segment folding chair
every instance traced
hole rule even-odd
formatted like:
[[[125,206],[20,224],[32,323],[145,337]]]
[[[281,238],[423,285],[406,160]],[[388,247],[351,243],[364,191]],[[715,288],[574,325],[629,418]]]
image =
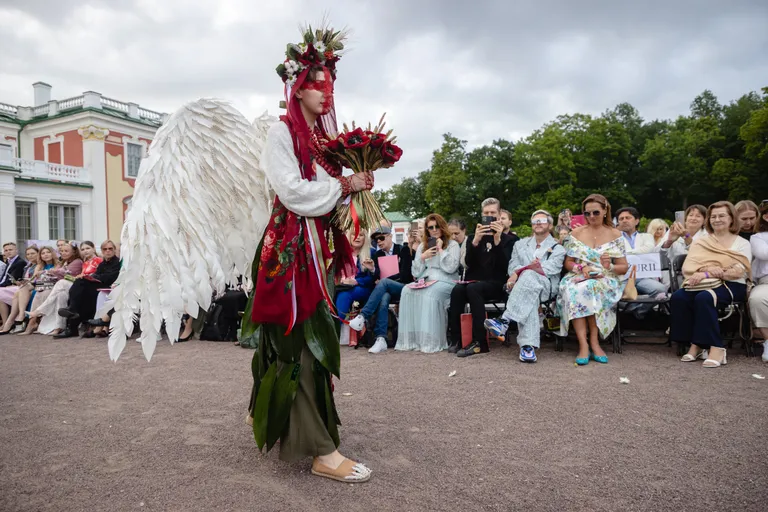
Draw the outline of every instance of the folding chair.
[[[667,294],[666,299],[659,301],[652,297],[646,296],[632,300],[621,300],[618,304],[616,317],[617,321],[616,326],[612,334],[613,351],[617,353],[623,353],[622,344],[646,344],[649,342],[637,342],[629,341],[630,338],[642,338],[659,337],[652,334],[656,331],[647,331],[629,332],[624,330],[621,325],[622,309],[632,304],[651,304],[658,305],[660,309],[671,315],[671,294]],[[673,281],[672,266],[666,254],[662,252],[660,255],[660,261],[661,271],[669,274],[671,283]],[[665,332],[666,339],[665,344],[671,347],[671,340]],[[649,343],[652,344],[660,344],[658,343]]]

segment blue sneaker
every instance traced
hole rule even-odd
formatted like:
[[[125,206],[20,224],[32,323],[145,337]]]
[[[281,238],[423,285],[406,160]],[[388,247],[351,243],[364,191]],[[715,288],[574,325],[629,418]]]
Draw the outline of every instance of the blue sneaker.
[[[534,347],[527,345],[521,347],[520,352],[519,358],[521,362],[528,363],[535,363],[537,360],[537,356],[536,356]]]
[[[504,340],[506,332],[508,328],[508,324],[502,321],[494,319],[486,319],[484,322],[484,326],[487,331],[493,336],[500,340]]]

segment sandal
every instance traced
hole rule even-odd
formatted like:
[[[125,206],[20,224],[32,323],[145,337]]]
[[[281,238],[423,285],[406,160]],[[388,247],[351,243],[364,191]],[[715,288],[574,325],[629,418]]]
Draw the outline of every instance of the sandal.
[[[311,474],[342,482],[353,483],[360,483],[368,481],[371,477],[372,471],[364,465],[346,458],[335,470],[319,462],[319,459],[315,458],[312,463]]]
[[[723,349],[722,360],[720,361],[716,360],[707,358],[702,365],[705,368],[716,368],[727,364],[726,351],[727,350]]]
[[[687,352],[681,359],[682,362],[692,362],[698,359],[706,360],[708,357],[708,350],[704,349],[695,356]]]

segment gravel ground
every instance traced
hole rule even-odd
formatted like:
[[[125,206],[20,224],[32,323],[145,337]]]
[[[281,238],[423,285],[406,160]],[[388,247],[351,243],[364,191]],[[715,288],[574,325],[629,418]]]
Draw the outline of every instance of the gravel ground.
[[[309,462],[281,464],[276,452],[260,456],[244,419],[251,386],[249,351],[224,343],[192,341],[174,346],[160,345],[151,363],[143,361],[138,343],[131,343],[117,364],[111,364],[104,341],[84,340],[53,341],[44,336],[0,337],[0,450],[0,510],[68,511],[349,510],[590,510],[722,510],[755,511],[768,509],[767,382],[751,375],[768,371],[758,358],[747,359],[739,348],[731,351],[727,367],[711,370],[678,362],[673,348],[630,345],[607,365],[573,366],[574,345],[558,354],[546,343],[535,366],[521,364],[514,349],[493,345],[492,353],[463,360],[445,353],[432,355],[393,353],[377,356],[343,347],[342,379],[335,389],[342,422],[342,453],[367,463],[375,473],[370,483],[349,486],[309,475]]]

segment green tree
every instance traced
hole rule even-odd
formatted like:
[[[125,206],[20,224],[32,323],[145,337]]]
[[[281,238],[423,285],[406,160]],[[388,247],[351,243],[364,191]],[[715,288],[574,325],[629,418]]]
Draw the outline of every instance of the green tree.
[[[456,192],[466,189],[468,185],[467,175],[464,171],[466,141],[457,139],[449,133],[444,135],[444,141],[440,149],[433,153],[430,170],[426,184],[426,201],[431,206],[433,211],[440,214],[446,218],[464,213],[461,202],[461,196]]]

